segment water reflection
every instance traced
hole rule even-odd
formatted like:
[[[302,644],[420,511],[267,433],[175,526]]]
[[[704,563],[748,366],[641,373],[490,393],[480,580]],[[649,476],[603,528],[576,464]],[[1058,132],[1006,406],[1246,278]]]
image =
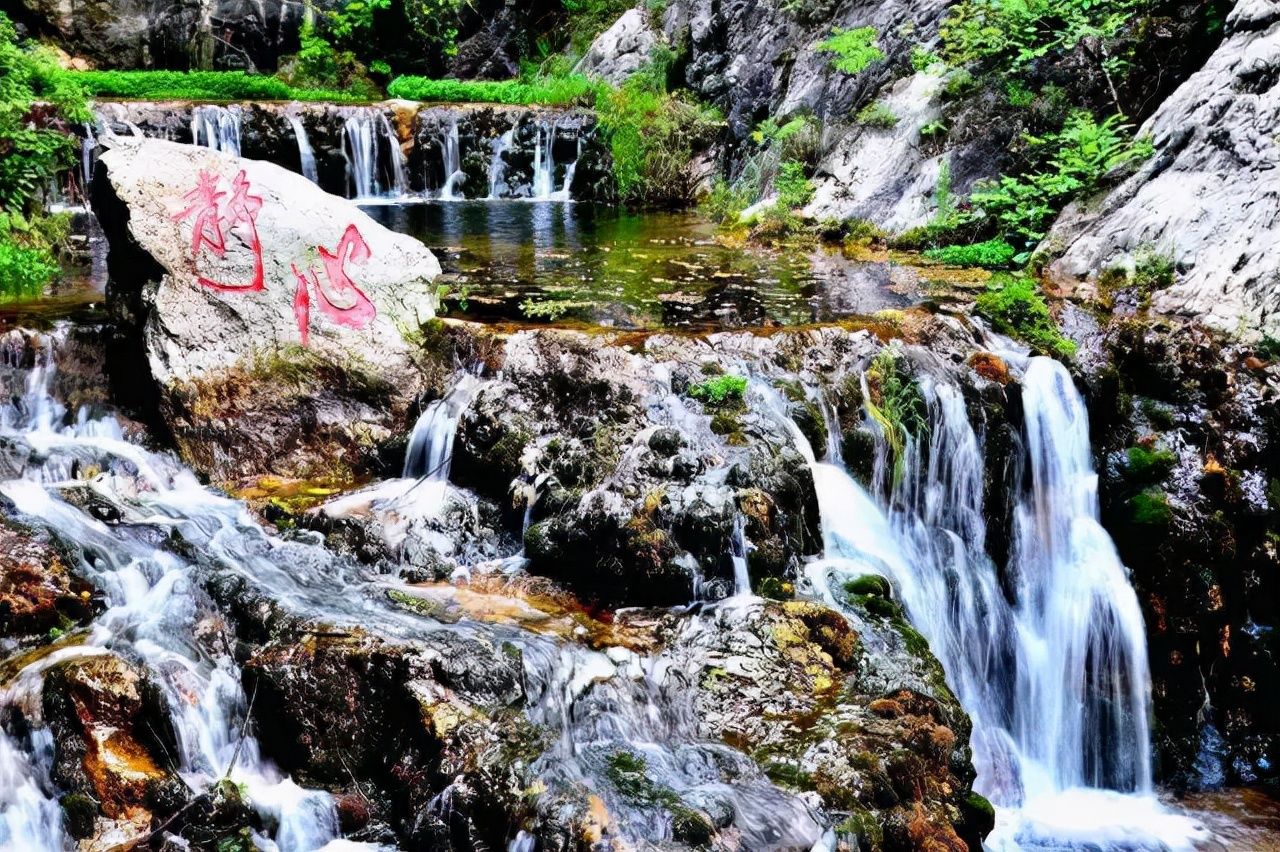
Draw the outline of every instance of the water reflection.
[[[583,203],[477,201],[370,207],[365,211],[391,229],[416,236],[436,252],[446,273],[444,305],[447,312],[487,320],[572,319],[619,327],[739,327],[808,323],[909,305],[916,300],[910,288],[896,287],[890,263],[856,263],[836,251],[771,251],[724,245],[716,239],[715,226],[693,212],[651,212],[641,216],[611,208]]]

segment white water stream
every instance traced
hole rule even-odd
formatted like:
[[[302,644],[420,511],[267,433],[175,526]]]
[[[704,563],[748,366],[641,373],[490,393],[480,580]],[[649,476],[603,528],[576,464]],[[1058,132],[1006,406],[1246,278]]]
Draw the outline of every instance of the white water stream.
[[[348,110],[344,119],[343,152],[347,162],[348,189],[355,200],[367,200],[385,197],[398,198],[408,195],[408,182],[405,159],[397,136],[385,112],[377,107],[357,107]]]
[[[301,174],[313,183],[318,183],[318,169],[313,149],[300,116],[295,114],[289,114],[287,117],[294,134],[298,149]]]
[[[191,133],[193,144],[240,156],[241,150],[241,130],[242,116],[240,108],[235,106],[199,105],[192,108]],[[144,135],[139,131],[136,135]]]

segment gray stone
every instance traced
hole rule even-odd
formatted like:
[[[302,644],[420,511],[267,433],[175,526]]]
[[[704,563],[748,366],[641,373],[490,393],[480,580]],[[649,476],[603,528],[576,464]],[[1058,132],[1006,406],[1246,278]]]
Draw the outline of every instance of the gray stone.
[[[632,8],[623,13],[608,29],[597,37],[575,68],[576,72],[599,78],[613,85],[619,85],[649,61],[652,49],[658,44],[658,36],[650,25],[644,11],[639,8]]]

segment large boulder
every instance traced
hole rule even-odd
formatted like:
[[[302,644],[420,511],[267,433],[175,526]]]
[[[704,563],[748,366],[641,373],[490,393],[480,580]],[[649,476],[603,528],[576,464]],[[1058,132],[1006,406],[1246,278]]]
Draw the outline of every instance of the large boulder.
[[[1096,281],[1099,274],[1112,267],[1131,268],[1144,251],[1170,256],[1178,268],[1175,285],[1155,295],[1154,306],[1164,312],[1191,315],[1217,330],[1255,335],[1280,332],[1280,289],[1275,248],[1280,237],[1280,187],[1272,129],[1280,119],[1280,88],[1275,68],[1280,62],[1280,7],[1265,0],[1241,0],[1226,21],[1227,36],[1202,69],[1184,82],[1139,130],[1152,138],[1157,152],[1144,167],[1097,204],[1068,211],[1049,235],[1048,246],[1066,251],[1049,268],[1049,274],[1065,287]]]
[[[149,374],[155,396],[132,401],[159,411],[187,458],[205,473],[223,480],[269,471],[294,477],[337,465],[349,473],[375,464],[378,446],[402,431],[405,411],[420,387],[413,337],[434,312],[433,280],[441,270],[433,254],[416,240],[387,230],[347,201],[326,194],[303,177],[273,164],[158,140],[121,139],[100,157],[94,181],[95,204],[111,245],[109,301],[124,322],[111,367],[117,375]]]
[[[0,639],[61,632],[91,615],[90,594],[87,587],[72,577],[65,561],[54,547],[43,541],[32,532],[0,515]]]
[[[617,86],[650,61],[650,54],[658,42],[658,35],[653,29],[644,11],[639,8],[632,8],[623,13],[607,30],[598,36],[576,66],[574,71],[602,79],[611,84]]]

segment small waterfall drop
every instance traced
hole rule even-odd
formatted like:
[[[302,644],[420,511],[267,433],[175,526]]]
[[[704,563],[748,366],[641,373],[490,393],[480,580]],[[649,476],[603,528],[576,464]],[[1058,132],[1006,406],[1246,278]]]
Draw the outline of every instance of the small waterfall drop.
[[[454,443],[460,418],[484,382],[468,372],[446,396],[429,404],[417,420],[410,436],[402,477],[418,479],[424,478],[439,481],[448,481]]]
[[[200,105],[192,109],[191,129],[192,143],[201,146],[228,153],[238,157],[241,152],[242,113],[238,106]],[[142,132],[135,127],[136,135],[143,136]]]
[[[555,163],[553,150],[558,126],[557,120],[544,120],[539,123],[536,134],[532,195],[533,199],[552,199],[553,190]]]
[[[461,168],[460,139],[457,115],[452,113],[447,131],[442,138],[442,155],[445,179],[444,183],[440,192],[440,200],[452,201],[459,199],[456,193],[457,185],[466,178]]]
[[[373,106],[350,109],[344,119],[343,152],[347,162],[348,187],[352,198],[363,200],[378,198],[388,194],[394,197],[407,195],[408,185],[404,156],[397,136],[384,111]]]
[[[294,114],[288,114],[288,120],[294,133],[298,149],[301,173],[313,183],[318,183],[318,169],[313,149],[302,121],[301,116]]]
[[[492,142],[492,156],[489,171],[489,199],[495,199],[500,198],[506,174],[506,164],[505,155],[510,149],[513,142],[515,130],[513,126]]]
[[[734,596],[750,596],[751,588],[747,556],[748,548],[745,536],[745,517],[739,512],[735,516],[731,534],[729,551],[734,573]]]

